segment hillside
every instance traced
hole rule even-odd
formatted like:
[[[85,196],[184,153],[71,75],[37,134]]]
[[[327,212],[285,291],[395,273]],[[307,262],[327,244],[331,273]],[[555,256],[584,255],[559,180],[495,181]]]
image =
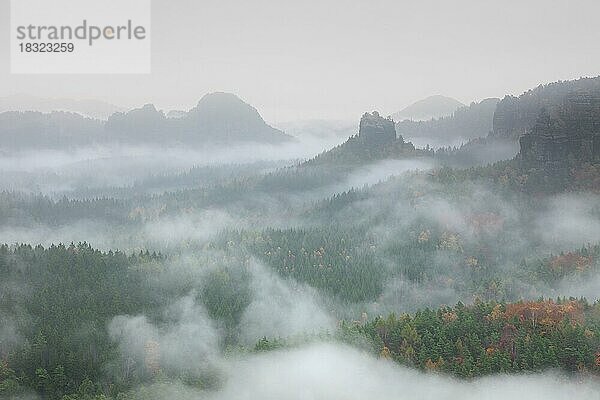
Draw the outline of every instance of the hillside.
[[[520,137],[520,149],[519,158],[523,167],[540,169],[550,172],[586,163],[600,163],[600,91],[596,92],[584,92],[572,93],[565,98],[563,104],[549,113],[545,108],[541,111],[533,127]]]
[[[229,142],[240,140],[273,143],[286,141],[292,138],[281,131],[267,125],[257,110],[233,94],[219,92],[206,95],[199,101],[198,105],[194,108],[181,120],[187,134],[195,135],[199,134],[206,139]]]
[[[158,110],[152,105],[147,105],[140,109],[133,110],[126,113],[117,113],[110,117],[106,124],[106,130],[110,136],[117,140],[153,140],[159,142],[177,142],[185,144],[227,143],[244,142],[279,143],[291,140],[290,136],[266,124],[256,109],[232,94],[224,93],[213,93],[204,96],[195,107],[186,113],[181,113],[178,118],[168,118],[163,112]]]
[[[405,120],[415,120],[413,121],[428,120],[434,118],[439,118],[452,115],[457,109],[465,106],[464,104],[455,99],[440,95],[434,95],[418,101],[391,115],[392,119],[397,122]]]
[[[493,127],[493,118],[499,99],[491,98],[477,103],[473,103],[469,106],[462,107],[453,112],[450,116],[424,121],[414,121],[406,120],[397,122],[396,127],[398,133],[409,140],[413,140],[419,144],[423,144],[427,143],[433,145],[447,146],[452,145],[475,138],[487,136],[491,131]]]

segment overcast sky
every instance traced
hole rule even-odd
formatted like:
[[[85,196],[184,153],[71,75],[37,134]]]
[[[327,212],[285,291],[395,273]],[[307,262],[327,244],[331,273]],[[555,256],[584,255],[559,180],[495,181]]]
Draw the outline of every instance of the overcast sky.
[[[9,0],[0,0],[0,96],[21,93],[47,97],[96,98],[129,107],[151,102],[163,109],[189,109],[207,92],[226,91],[235,93],[259,109],[264,118],[273,123],[304,118],[358,119],[364,111],[377,109],[388,115],[428,95],[445,94],[466,103],[489,97],[501,97],[507,93],[518,94],[540,83],[600,74],[599,27],[600,1],[596,0],[280,0],[153,0],[152,75],[11,75],[9,69]]]

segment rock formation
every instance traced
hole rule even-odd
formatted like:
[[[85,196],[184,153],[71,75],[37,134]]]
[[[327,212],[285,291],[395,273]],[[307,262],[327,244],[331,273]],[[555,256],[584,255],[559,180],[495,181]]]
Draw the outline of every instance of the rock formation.
[[[535,124],[527,133],[520,138],[520,150],[519,157],[522,167],[528,169],[533,168],[554,171],[585,163],[595,163],[600,162],[600,91],[582,91],[567,94],[561,107],[550,111],[543,109],[539,115]]]
[[[368,146],[373,147],[382,146],[393,143],[398,139],[396,133],[394,122],[391,118],[382,118],[376,110],[371,113],[365,113],[360,120],[359,139]],[[402,141],[402,137],[398,138]]]
[[[434,153],[429,150],[417,150],[412,143],[404,141],[403,137],[396,134],[395,124],[391,118],[384,118],[377,111],[363,114],[360,123],[359,133],[349,138],[346,142],[308,161],[303,165],[332,164],[342,165],[366,163],[386,159],[398,159],[410,157],[431,157]]]

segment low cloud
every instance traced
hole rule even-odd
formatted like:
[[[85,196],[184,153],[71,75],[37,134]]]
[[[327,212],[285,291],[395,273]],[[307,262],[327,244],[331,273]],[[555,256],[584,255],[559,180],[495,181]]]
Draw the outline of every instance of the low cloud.
[[[223,366],[227,372],[226,382],[223,388],[214,392],[200,392],[180,384],[157,384],[138,391],[145,399],[158,400],[174,399],[179,400],[197,399],[218,400],[307,400],[330,400],[335,399],[354,400],[375,399],[386,400],[409,399],[432,400],[503,400],[511,398],[533,400],[582,400],[597,399],[600,387],[597,381],[587,380],[573,380],[554,373],[489,377],[470,381],[461,381],[434,374],[427,374],[399,366],[389,361],[378,359],[352,348],[334,344],[315,344],[310,346],[289,351],[278,351],[225,362]]]
[[[256,343],[257,339],[264,337],[288,337],[306,333],[317,333],[335,328],[335,320],[323,309],[318,300],[319,296],[316,290],[310,287],[291,280],[285,280],[260,264],[254,263],[250,269],[251,273],[250,287],[252,291],[252,301],[243,314],[240,326],[244,341],[248,344]]]
[[[567,195],[560,195],[550,199],[548,202],[546,210],[538,216],[536,223],[537,231],[546,243],[550,246],[561,249],[570,249],[587,244],[600,242],[600,197],[593,195],[577,195],[569,194]]]
[[[225,211],[216,209],[208,209],[193,213],[182,213],[173,217],[164,217],[154,220],[149,221],[143,225],[142,231],[143,235],[152,247],[163,247],[177,246],[190,240],[203,242],[209,239],[214,235],[224,229],[233,227],[242,228],[243,221],[235,218]]]
[[[162,369],[179,372],[201,370],[214,360],[219,350],[219,334],[203,307],[195,302],[194,295],[190,294],[164,310],[163,323],[153,323],[144,315],[130,316],[116,316],[110,323],[108,328],[111,339],[118,343],[122,355],[132,361],[140,367],[148,363],[148,357],[155,357]],[[149,356],[149,352],[156,353]]]
[[[393,176],[401,175],[407,172],[420,170],[425,171],[434,168],[434,163],[429,159],[415,159],[393,160],[390,159],[367,165],[357,169],[351,173],[343,184],[344,188],[339,189],[347,190],[353,188],[360,188],[366,185],[369,186],[386,180]]]
[[[19,333],[17,323],[14,317],[5,314],[0,311],[0,358],[22,342],[22,338],[23,339]]]

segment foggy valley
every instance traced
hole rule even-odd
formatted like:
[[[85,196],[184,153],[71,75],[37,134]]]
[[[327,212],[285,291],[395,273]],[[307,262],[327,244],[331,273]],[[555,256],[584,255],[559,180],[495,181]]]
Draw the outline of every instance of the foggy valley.
[[[31,400],[240,399],[489,399],[600,400],[600,77],[572,65],[593,50],[580,44],[564,55],[551,53],[556,75],[498,61],[491,67],[471,54],[483,45],[481,59],[492,60],[486,46],[509,46],[514,31],[500,41],[498,19],[514,17],[520,35],[527,36],[529,25],[508,11],[461,0],[455,10],[441,5],[447,15],[413,4],[393,5],[377,19],[357,5],[323,5],[302,37],[293,33],[306,9],[288,15],[277,4],[240,5],[228,18],[216,4],[205,5],[217,20],[185,29],[195,33],[199,50],[172,57],[161,36],[155,34],[151,77],[59,74],[55,83],[33,83],[0,68],[0,120],[0,399]],[[449,30],[452,17],[461,22],[454,32],[424,32],[415,41],[387,49],[380,40],[367,45],[366,38],[395,40],[394,24],[406,24],[405,36],[426,13]],[[180,0],[175,7],[153,4],[155,32],[179,31],[199,8]],[[485,14],[491,29],[482,38],[461,36],[463,44],[449,57],[447,38],[464,33],[467,19]],[[551,21],[561,21],[561,13],[575,13],[586,22],[592,10],[553,7]],[[526,44],[532,48],[551,27],[543,23]],[[599,31],[584,24],[577,33],[594,43]],[[202,38],[195,29],[206,29],[223,48]],[[513,11],[533,18],[535,8],[521,5]],[[329,48],[333,52],[322,66],[313,65]],[[355,78],[355,94],[346,93],[348,76]],[[512,61],[518,60],[524,44],[515,44]],[[258,26],[266,17],[268,13],[275,26]],[[290,54],[285,41],[297,47],[298,56]],[[441,52],[437,60],[427,58],[434,48]],[[231,22],[231,33],[216,22]],[[170,12],[178,24],[166,25]],[[331,13],[332,26],[320,14]],[[389,21],[402,10],[402,21]],[[246,11],[258,20],[246,21]],[[407,70],[393,74],[405,62]]]

